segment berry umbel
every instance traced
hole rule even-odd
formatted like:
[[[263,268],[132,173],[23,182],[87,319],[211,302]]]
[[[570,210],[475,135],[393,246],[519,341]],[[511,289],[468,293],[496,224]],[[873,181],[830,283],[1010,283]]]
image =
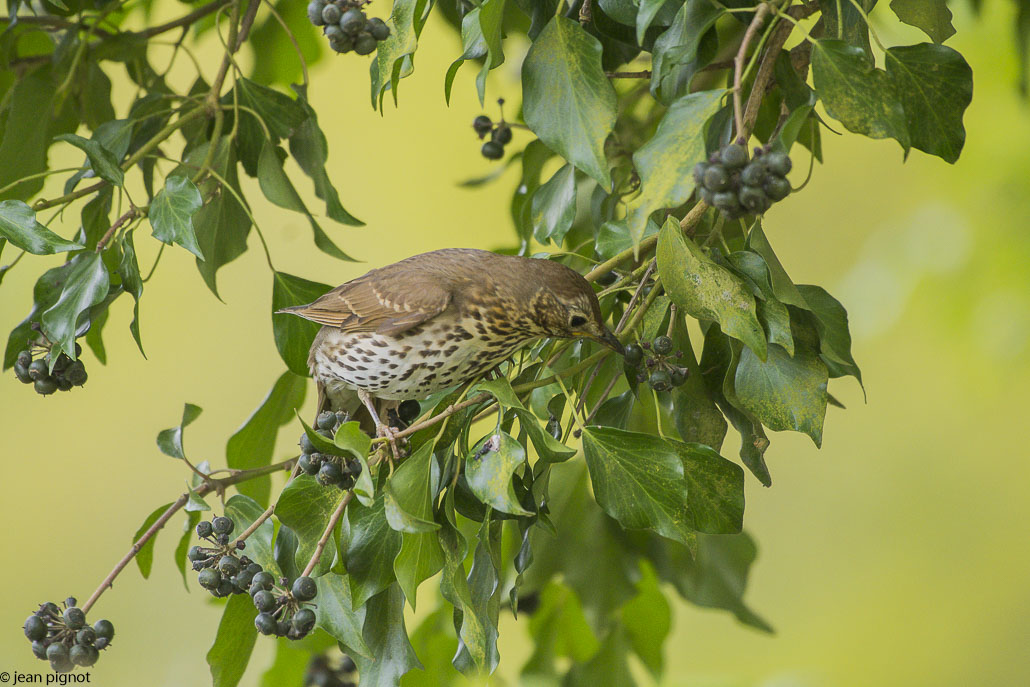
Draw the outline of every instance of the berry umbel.
[[[27,618],[24,625],[25,636],[30,641],[33,653],[38,659],[49,661],[52,669],[59,673],[69,672],[76,667],[92,667],[99,659],[99,652],[109,647],[114,637],[114,626],[109,620],[99,620],[91,627],[87,624],[85,612],[77,606],[76,598],[70,597],[63,602],[63,609],[53,602],[42,604],[37,612]]]
[[[786,177],[793,165],[787,153],[776,151],[771,152],[766,148],[755,148],[753,157],[749,162],[746,147],[735,143],[726,146],[711,155],[708,161],[699,163],[694,170],[694,179],[702,199],[723,213],[727,219],[735,219],[748,214],[762,214],[775,202],[782,200],[791,193],[791,186]]]
[[[391,32],[389,26],[381,19],[374,17],[368,18],[363,8],[368,4],[368,0],[311,0],[307,7],[308,19],[316,26],[323,27],[323,32],[335,52],[343,54],[352,51],[360,55],[368,55],[375,51],[379,43],[387,39]]]
[[[44,396],[60,391],[69,391],[75,386],[83,386],[88,378],[83,362],[79,359],[73,360],[66,354],[62,352],[54,359],[51,350],[51,344],[44,339],[30,343],[29,347],[19,352],[13,366],[15,377],[24,384],[32,384],[35,391]],[[75,344],[76,358],[81,354],[81,345]],[[39,357],[34,358],[34,353],[40,353]]]
[[[624,360],[629,375],[636,368],[635,378],[639,382],[646,381],[653,390],[659,392],[666,392],[685,383],[689,375],[689,370],[676,364],[677,360],[683,356],[683,351],[675,350],[675,344],[671,337],[663,335],[657,337],[651,342],[642,342],[638,344],[630,344],[625,347]],[[642,363],[645,369],[640,370]]]

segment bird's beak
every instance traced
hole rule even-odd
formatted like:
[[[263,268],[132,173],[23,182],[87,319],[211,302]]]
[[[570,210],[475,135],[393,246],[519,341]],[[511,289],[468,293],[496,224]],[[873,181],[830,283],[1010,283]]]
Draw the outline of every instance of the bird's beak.
[[[610,330],[606,328],[603,328],[603,333],[596,339],[601,343],[609,347],[622,356],[624,353],[624,347],[621,343],[616,335]]]

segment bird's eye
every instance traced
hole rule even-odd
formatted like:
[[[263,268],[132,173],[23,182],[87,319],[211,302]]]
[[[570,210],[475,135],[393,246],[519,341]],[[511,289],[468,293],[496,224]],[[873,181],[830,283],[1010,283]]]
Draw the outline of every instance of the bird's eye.
[[[569,323],[572,328],[583,326],[586,322],[586,318],[578,315],[572,317]]]

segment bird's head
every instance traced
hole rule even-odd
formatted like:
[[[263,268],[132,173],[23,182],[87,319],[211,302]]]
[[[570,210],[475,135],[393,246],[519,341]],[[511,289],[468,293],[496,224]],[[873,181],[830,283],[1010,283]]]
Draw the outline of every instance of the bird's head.
[[[555,262],[539,260],[548,266],[548,272],[541,281],[530,307],[532,318],[549,336],[563,338],[585,337],[599,342],[622,354],[624,349],[616,336],[605,324],[596,295],[589,283],[577,271]]]

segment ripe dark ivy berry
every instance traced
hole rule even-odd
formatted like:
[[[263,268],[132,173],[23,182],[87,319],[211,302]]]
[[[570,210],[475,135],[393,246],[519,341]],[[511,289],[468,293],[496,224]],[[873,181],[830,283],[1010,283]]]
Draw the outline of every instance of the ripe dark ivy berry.
[[[64,644],[55,642],[49,645],[46,652],[47,659],[51,661],[64,660],[68,660],[69,650]]]
[[[277,623],[274,617],[269,613],[259,613],[255,619],[255,626],[260,633],[266,635],[272,635],[276,633],[277,627]]]
[[[769,208],[770,204],[769,199],[760,188],[749,186],[742,186],[739,193],[739,201],[742,206],[750,212],[758,214],[762,213]]]
[[[409,424],[415,420],[421,413],[421,407],[418,401],[410,399],[404,401],[399,405],[397,410],[399,418],[406,424]]]
[[[49,376],[49,372],[47,364],[44,359],[37,359],[28,366],[28,374],[33,380],[37,380],[45,378]]]
[[[320,483],[325,486],[332,485],[338,483],[342,477],[342,470],[338,464],[331,462],[324,462],[319,471],[317,478]]]
[[[727,167],[731,169],[739,169],[748,163],[748,155],[745,147],[737,144],[733,144],[727,146],[720,151],[720,161]]]
[[[332,430],[336,427],[336,415],[331,411],[324,411],[319,413],[316,419],[316,424],[319,429]]]
[[[316,448],[308,435],[306,433],[301,435],[299,443],[302,452],[309,454],[315,453],[317,449]]]
[[[764,161],[768,169],[779,176],[784,177],[792,170],[792,162],[789,156],[783,152],[773,152],[764,157]]]
[[[708,168],[709,164],[703,161],[698,163],[697,163],[693,169],[693,177],[696,185],[702,186],[705,172]]]
[[[782,200],[788,196],[792,190],[790,182],[781,176],[771,176],[765,180],[765,182],[762,187],[764,191],[772,200],[777,201]]]
[[[493,128],[493,124],[491,118],[485,115],[479,115],[474,120],[472,125],[474,130],[481,139],[485,137]]]
[[[714,194],[713,199],[713,205],[719,210],[729,215],[739,213],[741,209],[737,194],[729,191]]]
[[[298,460],[298,466],[305,474],[314,475],[318,473],[319,467],[312,464],[311,457],[307,454],[301,454]]]
[[[656,391],[661,392],[667,391],[672,388],[671,375],[667,372],[663,370],[657,370],[651,374],[648,380],[650,387]]]
[[[76,643],[84,645],[92,645],[96,639],[96,631],[91,627],[88,626],[81,629],[76,635]]]
[[[74,645],[69,652],[69,657],[72,663],[79,666],[87,667],[95,663],[95,658],[91,658],[90,651],[92,647],[88,647],[80,645]]]
[[[219,583],[216,589],[211,592],[218,598],[223,598],[232,594],[236,591],[234,586],[228,578],[223,577]]]
[[[673,342],[670,337],[662,335],[663,336],[656,337],[653,343],[653,349],[655,353],[662,355],[668,355],[672,350],[673,346]]]
[[[632,367],[638,366],[641,362],[643,358],[643,350],[638,344],[629,344],[624,349],[624,358],[626,363]]]
[[[110,642],[109,638],[103,637],[99,637],[95,642],[94,646],[99,650],[104,650],[109,646]]]
[[[710,165],[705,171],[703,177],[703,183],[705,187],[714,192],[722,191],[729,187],[730,183],[730,177],[725,168],[720,165]]]
[[[276,600],[273,594],[270,591],[264,590],[259,591],[252,597],[255,608],[262,612],[272,612],[276,607]]]
[[[295,599],[299,601],[309,601],[315,597],[317,593],[317,586],[314,580],[306,576],[300,576],[294,582],[291,591]]]
[[[47,633],[47,625],[42,619],[35,615],[31,615],[26,621],[23,628],[26,637],[30,640],[41,640],[45,638]]]
[[[31,644],[32,652],[38,659],[45,660],[46,656],[47,644],[42,641],[33,641]]]
[[[343,33],[339,27],[335,25],[329,28],[335,29],[335,34],[330,37],[330,47],[335,51],[339,53],[346,53],[354,49],[354,40],[350,35]]]
[[[390,28],[382,19],[376,18],[372,18],[368,20],[367,29],[377,41],[382,41],[389,37],[390,33]]]
[[[228,534],[232,532],[234,528],[234,523],[230,518],[223,516],[217,516],[211,521],[213,530],[217,534]]]
[[[292,620],[293,628],[303,635],[308,633],[314,628],[316,621],[315,613],[310,608],[302,608],[296,612]]]
[[[754,160],[745,167],[741,174],[740,178],[743,184],[754,186],[760,186],[766,177],[767,171],[763,162],[759,160]]]
[[[321,26],[325,24],[322,13],[325,6],[325,3],[319,0],[312,0],[307,7],[307,15],[311,23],[316,26]]]
[[[64,611],[63,616],[64,621],[67,626],[72,629],[79,629],[85,625],[85,614],[79,607],[71,606]]]
[[[508,143],[512,140],[512,131],[510,126],[502,123],[494,130],[490,139],[502,145],[502,146]]]
[[[27,368],[32,361],[32,356],[31,351],[26,349],[19,352],[16,361],[22,364]]]
[[[370,32],[366,31],[362,31],[355,36],[354,43],[354,51],[360,55],[367,55],[372,53],[376,48],[377,42]]]
[[[209,537],[213,532],[213,526],[211,522],[207,521],[200,521],[196,527],[196,532],[198,537],[205,538]]]
[[[355,8],[351,8],[344,13],[339,21],[339,27],[346,33],[355,36],[364,29],[367,21],[366,16],[360,9]]]
[[[27,384],[32,383],[34,380],[28,375],[28,364],[19,359],[13,365],[15,375],[20,382]]]
[[[205,589],[212,590],[216,590],[222,580],[221,574],[216,570],[212,568],[206,568],[199,573],[198,580],[198,584]]]
[[[274,584],[274,577],[266,571],[256,573],[251,585],[256,587],[260,590],[270,590]]]
[[[326,4],[322,10],[321,15],[324,22],[326,25],[337,24],[340,20],[343,14],[339,7],[334,4]]]
[[[34,388],[36,392],[42,395],[49,395],[55,392],[58,388],[58,383],[54,378],[50,377],[40,378],[35,380],[34,384]]]
[[[486,159],[496,160],[502,158],[504,154],[504,150],[502,145],[494,141],[489,141],[484,143],[481,149],[481,153]]]
[[[225,555],[221,557],[218,563],[219,570],[225,575],[230,577],[237,574],[239,571],[239,563],[233,556]]]
[[[55,616],[55,617],[60,615],[60,609],[55,603],[51,602],[45,602],[40,608],[39,615],[46,615]]]

